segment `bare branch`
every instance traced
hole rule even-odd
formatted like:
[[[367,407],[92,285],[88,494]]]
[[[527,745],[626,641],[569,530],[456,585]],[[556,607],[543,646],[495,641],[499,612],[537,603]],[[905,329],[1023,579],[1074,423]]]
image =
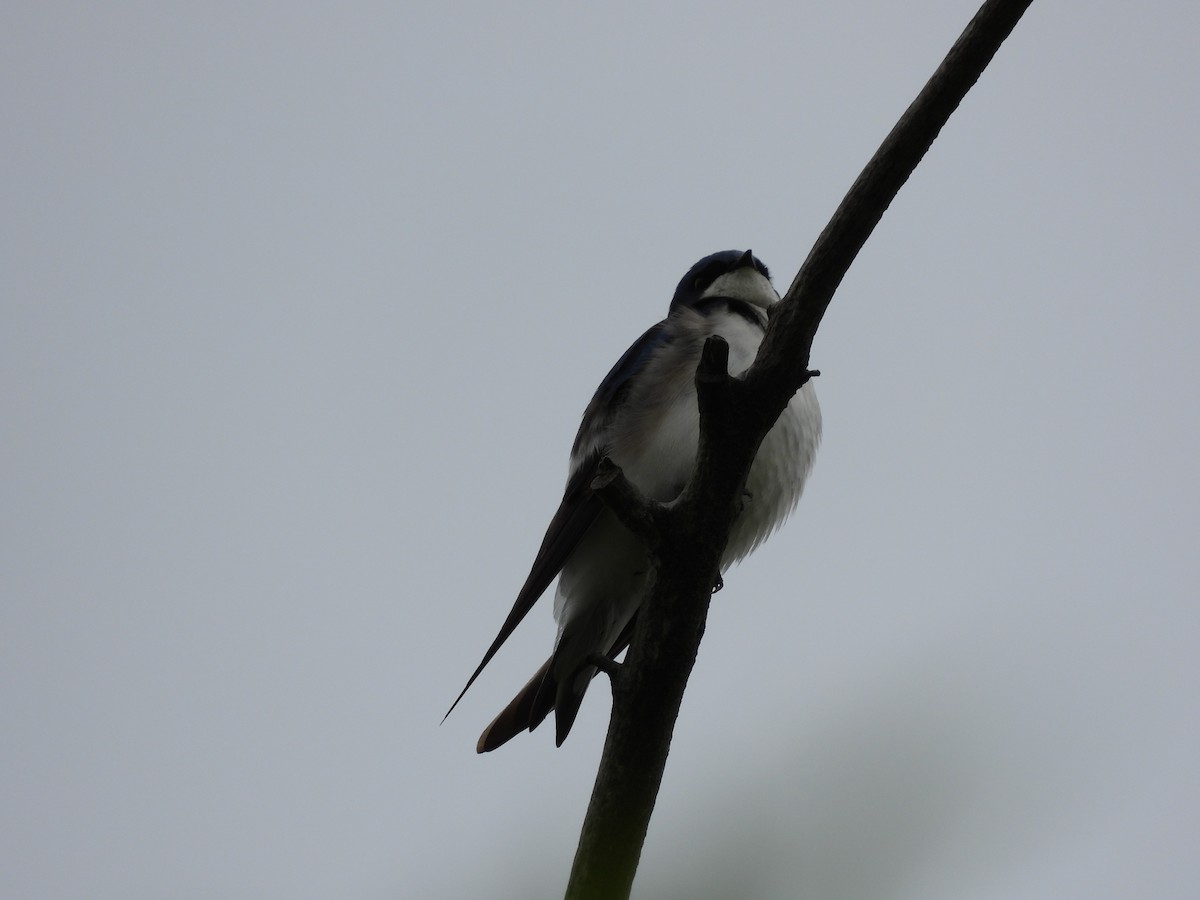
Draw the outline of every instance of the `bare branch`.
[[[604,457],[598,464],[597,471],[591,483],[592,489],[625,527],[643,540],[652,553],[659,547],[663,516],[666,508],[663,504],[645,498],[610,458]]]

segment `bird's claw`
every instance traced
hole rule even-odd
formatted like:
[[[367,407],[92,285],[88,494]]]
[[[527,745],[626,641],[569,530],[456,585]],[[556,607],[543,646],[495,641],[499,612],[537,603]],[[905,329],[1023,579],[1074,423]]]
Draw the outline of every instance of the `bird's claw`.
[[[593,653],[588,658],[589,664],[613,678],[620,672],[622,665],[615,660],[597,653]]]

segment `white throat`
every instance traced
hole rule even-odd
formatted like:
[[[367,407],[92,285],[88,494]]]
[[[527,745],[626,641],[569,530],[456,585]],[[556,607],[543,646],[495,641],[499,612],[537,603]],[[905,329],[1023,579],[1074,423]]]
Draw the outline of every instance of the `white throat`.
[[[717,296],[740,300],[765,309],[779,301],[779,296],[774,289],[768,279],[755,269],[750,267],[743,267],[718,277],[702,294],[702,298]]]

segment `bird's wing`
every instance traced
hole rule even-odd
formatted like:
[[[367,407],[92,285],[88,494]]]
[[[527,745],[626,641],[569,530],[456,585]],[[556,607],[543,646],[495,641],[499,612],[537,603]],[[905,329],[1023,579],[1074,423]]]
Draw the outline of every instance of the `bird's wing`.
[[[596,454],[591,464],[579,466],[572,475],[561,503],[551,521],[530,572],[498,634],[446,715],[454,708],[484,668],[526,615],[562,568],[567,558],[599,514],[604,505],[590,487],[600,456]]]
[[[606,439],[613,417],[622,406],[637,375],[641,373],[652,356],[672,341],[672,331],[668,326],[670,320],[663,320],[646,331],[629,347],[603,379],[586,408],[572,448],[572,460],[584,460],[595,451],[606,452]]]
[[[671,339],[660,323],[647,331],[626,351],[601,384],[584,414],[572,455],[575,462],[561,503],[551,521],[530,572],[499,632],[476,669],[446,714],[448,716],[485,667],[564,566],[566,561],[603,509],[603,503],[590,487],[596,470],[607,449],[603,436],[613,410],[626,395],[629,383],[643,368],[654,351]]]

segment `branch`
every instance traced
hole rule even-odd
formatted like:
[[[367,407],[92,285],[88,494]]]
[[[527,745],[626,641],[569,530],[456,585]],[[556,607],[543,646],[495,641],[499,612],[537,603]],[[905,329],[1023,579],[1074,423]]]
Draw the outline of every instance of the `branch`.
[[[567,900],[605,900],[628,897],[666,761],[673,728],[704,629],[711,593],[749,469],[761,441],[794,394],[808,380],[811,345],[822,317],[844,275],[894,197],[1033,0],[987,0],[864,169],[817,240],[772,319],[755,364],[741,382],[727,376],[725,342],[709,339],[696,378],[702,426],[695,474],[679,500],[656,516],[657,563],[653,591],[639,612],[625,665],[613,680],[614,700],[608,735],[566,893]],[[617,499],[614,510],[638,507]]]
[[[620,468],[607,457],[603,457],[599,463],[591,484],[591,488],[624,526],[641,539],[653,554],[659,548],[665,508],[663,504],[646,499],[626,477]]]

